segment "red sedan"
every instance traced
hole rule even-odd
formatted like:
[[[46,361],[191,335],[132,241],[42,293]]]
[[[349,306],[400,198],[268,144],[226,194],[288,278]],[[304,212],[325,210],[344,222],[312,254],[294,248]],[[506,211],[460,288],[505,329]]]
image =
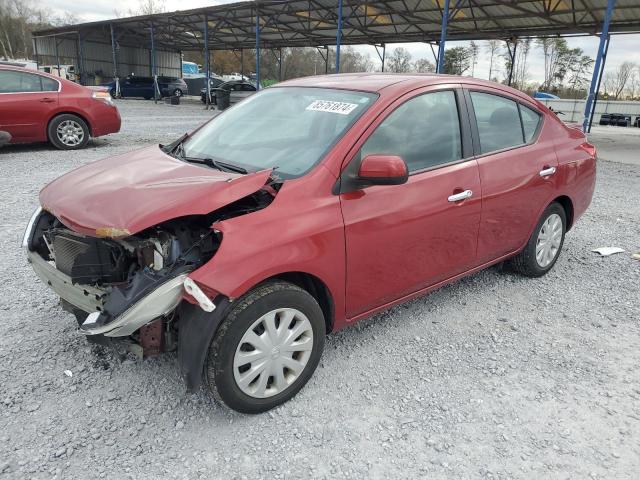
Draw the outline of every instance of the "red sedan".
[[[291,398],[309,380],[321,357],[325,334],[499,262],[508,261],[515,271],[532,278],[544,275],[556,264],[567,232],[590,205],[596,177],[596,151],[580,131],[566,126],[542,104],[511,88],[466,77],[426,75],[353,74],[299,79],[263,90],[167,146],[152,146],[81,167],[50,183],[40,194],[41,209],[34,214],[23,239],[28,257],[38,275],[61,297],[64,308],[76,315],[82,332],[93,342],[120,338],[139,345],[145,354],[175,349],[189,389],[204,383],[214,396],[240,412],[263,412]]]
[[[120,115],[108,92],[94,91],[70,81],[43,73],[16,67],[0,66],[0,130],[10,143],[43,142],[48,141],[59,149],[78,149],[84,147],[90,138],[118,132],[121,125]]]

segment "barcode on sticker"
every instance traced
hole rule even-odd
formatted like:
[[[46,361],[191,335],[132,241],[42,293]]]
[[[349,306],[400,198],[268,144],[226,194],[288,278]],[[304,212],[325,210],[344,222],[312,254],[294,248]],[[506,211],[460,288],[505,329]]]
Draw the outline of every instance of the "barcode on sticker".
[[[343,115],[347,115],[351,113],[358,105],[357,104],[341,102],[334,101],[330,101],[316,100],[311,103],[306,109],[312,111],[319,111],[324,112],[335,113]]]

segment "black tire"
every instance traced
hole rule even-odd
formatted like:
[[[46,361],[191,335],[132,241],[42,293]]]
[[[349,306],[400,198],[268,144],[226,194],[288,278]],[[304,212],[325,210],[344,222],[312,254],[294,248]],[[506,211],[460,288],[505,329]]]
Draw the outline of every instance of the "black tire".
[[[173,96],[180,97],[184,96],[183,95],[183,93],[181,89],[175,89],[173,92]]]
[[[146,100],[149,100],[154,97],[146,96],[143,98]]]
[[[53,118],[49,123],[47,131],[49,141],[57,148],[63,150],[76,150],[85,147],[90,137],[90,131],[85,121],[81,118],[72,114],[62,114]],[[68,126],[74,129],[77,133],[78,138],[81,134],[83,136],[77,141],[72,141],[69,137],[66,141],[64,136],[59,136],[58,129],[65,121]],[[81,128],[82,133],[78,132]]]
[[[325,323],[322,311],[314,297],[304,290],[290,283],[281,281],[271,281],[258,286],[233,303],[210,345],[204,371],[205,383],[216,400],[232,409],[242,413],[256,414],[269,410],[291,399],[310,379],[318,364],[324,347]],[[266,398],[258,398],[248,395],[239,388],[234,376],[234,357],[244,335],[255,322],[267,313],[279,308],[293,308],[304,314],[310,322],[313,333],[312,350],[305,366],[296,379],[281,392]]]
[[[544,275],[553,268],[562,250],[566,231],[566,214],[564,208],[558,203],[552,202],[545,210],[524,249],[514,257],[510,259],[509,264],[513,270],[525,276],[532,277],[540,277]],[[536,251],[539,235],[542,228],[545,223],[552,215],[557,215],[561,218],[562,230],[560,243],[555,255],[549,264],[544,266],[540,265],[536,256]]]

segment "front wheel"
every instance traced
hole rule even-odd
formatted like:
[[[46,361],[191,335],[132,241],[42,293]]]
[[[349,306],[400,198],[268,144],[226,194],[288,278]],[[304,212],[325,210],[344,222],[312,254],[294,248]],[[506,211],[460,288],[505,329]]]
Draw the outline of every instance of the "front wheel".
[[[220,326],[209,348],[204,375],[207,386],[216,399],[234,410],[244,413],[260,413],[273,408],[291,399],[308,381],[318,365],[324,345],[325,327],[323,313],[314,297],[304,290],[290,283],[278,281],[260,285],[236,302]]]
[[[560,204],[553,202],[546,208],[523,251],[511,259],[511,265],[515,271],[529,277],[539,277],[545,274],[555,265],[563,245],[566,229],[566,214],[564,209]]]
[[[173,91],[173,95],[177,97],[181,97],[183,94],[182,90],[180,89],[176,89]]]
[[[50,121],[48,128],[48,137],[51,143],[57,148],[63,150],[71,150],[83,148],[88,142],[90,135],[89,129],[85,121],[76,115],[68,114],[63,114],[57,116]]]

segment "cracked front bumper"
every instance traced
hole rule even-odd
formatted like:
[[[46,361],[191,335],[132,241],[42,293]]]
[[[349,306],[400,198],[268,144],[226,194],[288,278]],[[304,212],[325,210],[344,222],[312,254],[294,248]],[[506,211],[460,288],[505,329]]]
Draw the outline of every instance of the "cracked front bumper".
[[[118,337],[130,335],[143,326],[159,317],[168,314],[176,308],[182,299],[184,282],[187,277],[187,272],[168,279],[127,307],[121,314],[111,318],[103,313],[111,288],[106,289],[85,285],[74,284],[69,276],[58,270],[50,263],[46,261],[36,252],[28,251],[28,259],[39,278],[53,290],[63,300],[83,311],[90,313],[79,331],[88,335],[96,335],[100,334],[110,337]]]

